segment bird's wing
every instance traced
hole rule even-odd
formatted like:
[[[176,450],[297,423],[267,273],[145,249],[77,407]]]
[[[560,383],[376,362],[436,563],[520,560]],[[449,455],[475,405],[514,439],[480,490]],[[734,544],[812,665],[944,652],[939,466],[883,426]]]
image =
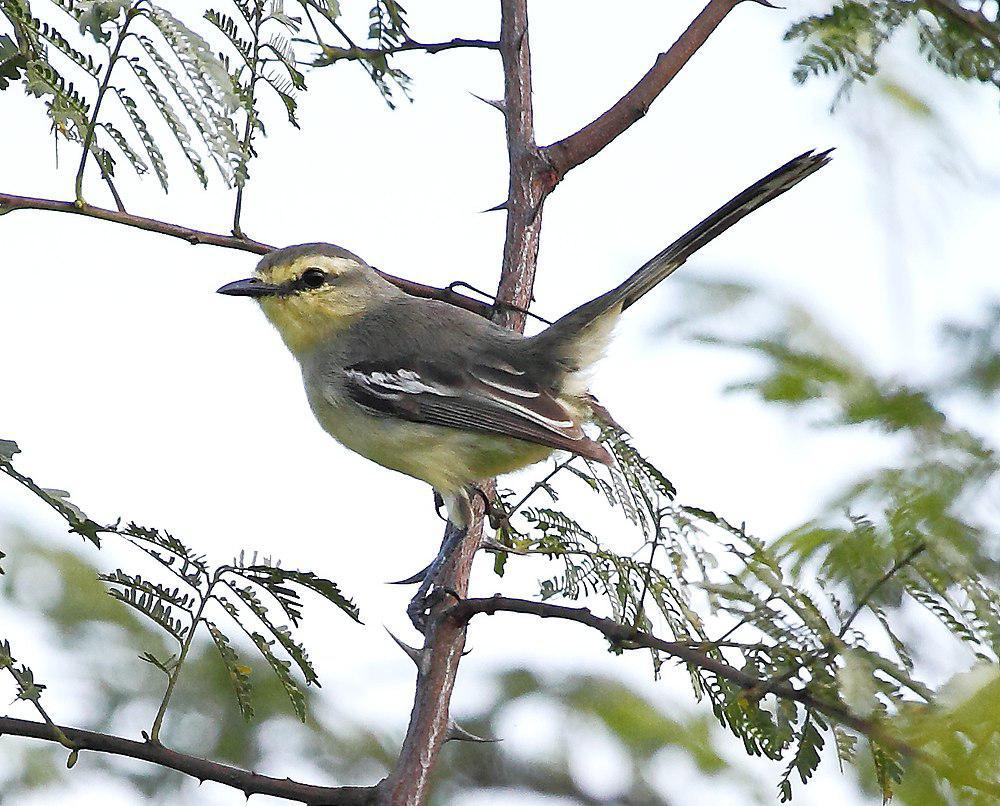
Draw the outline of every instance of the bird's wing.
[[[344,367],[344,380],[347,394],[358,404],[378,414],[416,422],[508,437],[572,452],[605,463],[611,462],[607,450],[587,436],[572,414],[549,392],[538,387],[525,372],[498,358],[482,358],[456,366],[412,358],[406,361],[384,359],[363,361]]]

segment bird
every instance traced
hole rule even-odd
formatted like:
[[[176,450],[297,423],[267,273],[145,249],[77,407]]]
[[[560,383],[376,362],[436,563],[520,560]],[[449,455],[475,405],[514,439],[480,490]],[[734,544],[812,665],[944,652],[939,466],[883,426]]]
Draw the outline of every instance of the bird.
[[[784,193],[829,162],[831,150],[805,152],[758,180],[661,251],[616,287],[569,312],[535,335],[525,336],[499,326],[487,318],[443,301],[412,296],[389,282],[359,256],[333,243],[307,243],[273,250],[260,260],[252,277],[227,283],[217,293],[255,299],[300,365],[309,406],[323,429],[346,447],[376,463],[430,484],[447,507],[448,523],[440,552],[428,568],[406,581],[422,583],[406,612],[419,631],[424,629],[432,589],[443,566],[466,533],[472,518],[471,497],[482,481],[535,464],[560,450],[608,465],[612,460],[606,448],[584,430],[593,415],[589,388],[590,371],[604,354],[619,316],[671,274],[693,254],[751,212]]]

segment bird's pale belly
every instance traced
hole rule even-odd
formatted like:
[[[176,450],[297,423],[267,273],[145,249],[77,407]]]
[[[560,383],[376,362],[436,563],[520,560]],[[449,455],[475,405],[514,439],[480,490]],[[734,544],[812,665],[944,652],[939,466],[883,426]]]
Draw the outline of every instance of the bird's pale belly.
[[[516,470],[543,460],[553,452],[552,448],[514,439],[375,416],[356,409],[334,408],[324,401],[312,407],[322,427],[346,447],[383,466],[425,481],[443,493],[456,491],[472,483]]]

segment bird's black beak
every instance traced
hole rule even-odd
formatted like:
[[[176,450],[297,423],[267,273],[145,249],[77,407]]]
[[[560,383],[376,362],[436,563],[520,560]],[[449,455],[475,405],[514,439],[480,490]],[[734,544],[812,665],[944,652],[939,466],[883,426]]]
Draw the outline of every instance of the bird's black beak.
[[[264,282],[257,278],[247,278],[228,283],[217,290],[217,293],[234,296],[243,296],[255,298],[260,298],[273,295],[278,293],[279,287],[273,284]]]

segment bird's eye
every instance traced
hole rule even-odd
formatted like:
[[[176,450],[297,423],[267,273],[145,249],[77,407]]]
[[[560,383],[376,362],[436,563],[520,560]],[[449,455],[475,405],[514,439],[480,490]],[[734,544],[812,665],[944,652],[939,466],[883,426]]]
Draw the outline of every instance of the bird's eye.
[[[321,287],[326,281],[327,277],[325,272],[321,269],[313,267],[308,269],[302,274],[301,279],[303,283],[307,288],[314,289]]]

